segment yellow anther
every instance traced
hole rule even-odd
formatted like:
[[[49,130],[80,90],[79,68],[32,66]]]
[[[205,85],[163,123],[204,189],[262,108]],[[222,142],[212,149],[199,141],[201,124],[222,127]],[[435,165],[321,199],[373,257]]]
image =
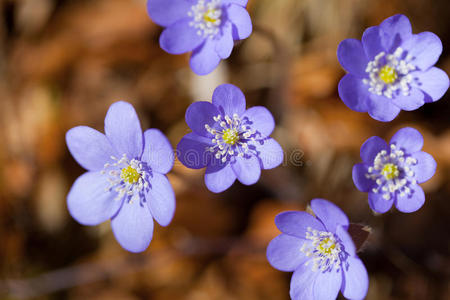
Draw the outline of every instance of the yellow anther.
[[[330,255],[335,248],[336,248],[336,244],[329,238],[324,238],[320,243],[317,248],[318,251],[323,254]]]
[[[217,22],[218,19],[215,17],[216,11],[215,9],[209,9],[204,13],[203,18],[204,21],[209,23],[213,23]]]
[[[120,177],[122,178],[124,182],[126,182],[130,184],[134,184],[138,182],[141,176],[138,171],[131,166],[129,166],[127,167],[122,169]]]
[[[399,176],[399,172],[398,168],[395,164],[389,163],[385,165],[384,166],[381,172],[381,173],[387,180],[391,180],[398,177]]]
[[[397,74],[396,70],[392,67],[388,65],[384,65],[386,66],[382,67],[379,73],[379,77],[383,82],[387,84],[391,84],[396,81],[397,77],[398,77]]]
[[[223,139],[225,142],[226,143],[230,145],[234,145],[239,139],[239,134],[237,130],[233,129],[226,129],[223,134]]]

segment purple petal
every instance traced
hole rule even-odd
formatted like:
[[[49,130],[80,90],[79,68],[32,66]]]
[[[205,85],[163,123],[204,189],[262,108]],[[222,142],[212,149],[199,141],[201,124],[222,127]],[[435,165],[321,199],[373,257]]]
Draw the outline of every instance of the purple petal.
[[[397,14],[386,19],[381,23],[379,27],[382,33],[382,41],[384,48],[390,52],[393,51],[403,43],[401,42],[408,41],[412,36],[412,30],[411,25],[409,20],[405,15]]]
[[[342,41],[339,45],[337,50],[337,54],[338,60],[342,67],[348,72],[358,76],[359,77],[364,77],[367,75],[365,71],[368,61],[366,54],[362,45],[361,41],[354,39],[347,39]]]
[[[351,74],[346,74],[340,81],[338,87],[338,92],[341,99],[344,103],[346,105],[351,109],[358,112],[367,112],[369,103],[369,95],[368,86],[363,83],[361,78],[355,76]]]
[[[246,7],[248,0],[222,0],[222,3],[225,4],[235,4],[240,5],[244,7]]]
[[[310,299],[319,300],[334,300],[337,298],[342,282],[342,273],[334,270],[333,271],[321,272],[316,278],[314,282],[313,293],[314,297]]]
[[[305,238],[305,234],[309,227],[320,231],[324,231],[325,229],[321,222],[309,213],[301,211],[287,211],[279,214],[275,217],[275,223],[278,229],[282,232],[286,234],[295,236],[301,238]]]
[[[216,123],[213,118],[219,114],[219,110],[212,103],[204,101],[198,101],[190,105],[186,111],[185,118],[187,124],[193,131],[199,135],[206,137],[212,137],[212,135],[204,128],[207,123],[211,128]]]
[[[373,136],[364,142],[364,143],[361,147],[360,151],[360,155],[364,163],[371,165],[372,165],[377,154],[383,150],[389,151],[389,147],[385,141],[379,137],[377,136]]]
[[[338,236],[342,243],[344,247],[346,252],[351,256],[355,256],[356,254],[356,250],[355,245],[350,235],[346,229],[345,228],[341,226],[337,226],[336,233],[337,237]]]
[[[245,8],[239,5],[231,4],[227,10],[227,14],[229,19],[233,24],[233,35],[234,39],[238,40],[243,39],[249,37],[252,31],[252,24],[250,16]]]
[[[368,108],[369,115],[373,118],[379,121],[385,122],[389,122],[393,120],[399,113],[401,109],[395,105],[387,98],[383,96],[379,96],[371,93]]]
[[[421,150],[424,142],[423,137],[418,130],[410,127],[406,127],[397,131],[391,139],[389,144],[396,144],[397,148],[401,148],[404,152],[409,153],[413,153]]]
[[[441,41],[438,36],[433,33],[429,32],[421,32],[421,33],[413,35],[413,38],[409,42],[402,46],[406,50],[408,51],[408,55],[412,56],[412,64],[419,68],[420,70],[424,71],[433,66],[437,61],[442,52],[443,47]]]
[[[231,165],[234,172],[237,178],[242,184],[246,185],[250,185],[255,184],[259,180],[261,173],[261,167],[258,158],[255,156],[245,157],[241,157],[243,158],[237,156],[235,162]]]
[[[69,130],[66,134],[66,141],[69,151],[77,162],[84,168],[91,171],[102,170],[105,163],[109,161],[111,156],[116,154],[109,141],[105,135],[92,128],[84,126],[79,126]]]
[[[225,59],[229,57],[232,51],[234,44],[232,33],[232,25],[228,22],[222,29],[222,35],[215,45],[215,50],[219,56],[220,58]]]
[[[157,172],[153,172],[153,175],[150,180],[150,188],[147,194],[146,193],[146,198],[151,214],[155,219],[161,226],[167,226],[171,221],[174,215],[176,203],[175,202],[175,195],[171,185],[167,177]]]
[[[140,199],[138,197],[134,197],[131,202],[125,201],[120,211],[111,221],[112,229],[116,239],[123,248],[131,252],[141,252],[146,250],[151,241],[153,234],[153,226],[154,228],[153,220],[147,205],[141,203]]]
[[[245,96],[239,88],[231,84],[222,84],[215,89],[213,93],[212,99],[212,103],[223,113],[227,115],[232,118],[234,113],[240,116],[245,112],[246,104]]]
[[[299,266],[309,259],[301,250],[303,244],[306,241],[293,236],[282,234],[273,239],[269,244],[267,250],[267,258],[270,264],[275,268],[282,271],[286,271],[290,272],[295,270]]]
[[[258,153],[257,156],[260,160],[263,169],[271,169],[276,167],[280,165],[283,161],[284,155],[283,150],[279,144],[275,140],[271,138],[265,138],[267,139],[253,142],[253,146],[254,144]]]
[[[414,177],[417,181],[418,183],[422,183],[428,180],[434,175],[436,170],[437,164],[433,157],[429,154],[425,152],[420,151],[413,154],[412,155],[413,158],[417,159],[417,164],[412,166],[411,167],[411,168],[415,174]]]
[[[206,75],[210,73],[219,65],[221,59],[216,51],[216,47],[217,41],[212,39],[207,39],[205,43],[200,47],[194,50],[191,56],[190,61],[190,65],[192,70],[198,75]]]
[[[366,177],[366,174],[368,174],[368,167],[365,163],[360,163],[353,166],[352,175],[353,181],[357,189],[362,192],[366,192],[370,191],[373,187],[374,186],[374,182],[373,180]]]
[[[326,229],[330,232],[336,232],[336,227],[339,225],[343,226],[347,228],[349,224],[349,221],[345,213],[337,206],[331,202],[324,199],[313,199],[310,204],[311,208],[318,219],[325,225]]]
[[[151,19],[157,24],[161,26],[167,27],[179,20],[186,17],[188,12],[191,8],[193,4],[188,1],[182,0],[147,0],[147,11]]]
[[[171,54],[180,54],[188,52],[193,50],[199,46],[204,42],[205,38],[200,34],[198,34],[197,29],[188,24],[193,20],[190,18],[184,18],[174,23],[165,29],[162,33],[159,40],[161,48],[165,51]]]
[[[233,184],[236,179],[236,176],[229,163],[224,166],[224,167],[218,170],[216,166],[208,165],[205,174],[205,183],[207,187],[211,192],[218,193],[222,192],[229,188]]]
[[[275,122],[273,116],[267,108],[260,106],[254,106],[245,111],[246,112],[242,115],[242,119],[248,118],[249,124],[252,129],[256,130],[265,137],[268,137],[273,131],[275,127]]]
[[[86,225],[97,225],[109,219],[115,215],[119,209],[122,203],[122,201],[115,200],[116,194],[105,190],[109,185],[108,179],[107,175],[103,175],[99,172],[87,172],[82,175],[75,181],[68,194],[67,199],[68,210],[71,216],[81,224]]]
[[[426,102],[433,102],[438,100],[445,94],[449,87],[449,78],[447,74],[442,70],[434,67],[424,72],[416,72],[412,74],[417,80],[415,83],[416,86],[425,93],[426,93],[427,97]]]
[[[160,130],[156,129],[149,129],[144,132],[144,151],[141,159],[145,162],[150,166],[152,170],[160,173],[165,174],[171,170],[173,166],[174,162],[174,155],[171,144],[164,134]]]
[[[362,262],[359,258],[355,257],[348,257],[347,260],[348,264],[348,268],[344,268],[344,276],[341,289],[342,293],[346,299],[364,299],[367,293],[369,284],[369,277],[366,269]]]
[[[362,43],[367,56],[368,60],[373,60],[373,58],[381,52],[386,51],[383,46],[382,43],[381,39],[382,33],[379,27],[378,26],[374,26],[366,29],[363,34],[362,39]]]
[[[105,133],[111,144],[116,150],[119,156],[126,154],[129,159],[140,158],[143,150],[143,135],[139,120],[135,110],[132,105],[126,102],[120,101],[111,105],[107,113],[105,120]]]
[[[398,194],[395,205],[397,209],[402,212],[407,213],[411,213],[416,211],[422,207],[425,201],[425,195],[423,190],[419,185],[415,184],[410,186],[412,193],[407,195],[406,194],[402,196]]]
[[[422,106],[425,102],[424,100],[425,98],[424,94],[417,88],[412,88],[409,93],[410,94],[406,96],[402,94],[392,99],[392,103],[394,104],[403,110],[407,111],[411,111],[416,109]]]
[[[392,197],[388,200],[384,199],[382,194],[378,192],[379,193],[375,193],[371,191],[368,195],[369,205],[373,211],[374,211],[378,213],[383,213],[387,212],[391,208],[394,201]]]
[[[314,282],[321,272],[313,272],[311,269],[311,265],[302,264],[293,274],[290,284],[290,296],[292,300],[309,299],[315,299],[313,293]]]
[[[211,158],[212,153],[205,150],[211,146],[211,139],[200,136],[194,133],[187,133],[181,140],[177,146],[177,156],[181,163],[187,167],[193,169],[200,169],[206,167]]]

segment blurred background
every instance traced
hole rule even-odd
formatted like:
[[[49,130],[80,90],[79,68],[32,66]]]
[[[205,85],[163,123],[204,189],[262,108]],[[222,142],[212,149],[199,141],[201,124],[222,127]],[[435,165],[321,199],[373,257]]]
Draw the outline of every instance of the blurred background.
[[[347,108],[337,96],[337,83],[344,74],[336,59],[336,47],[343,38],[360,38],[365,29],[396,13],[406,14],[412,22],[414,32],[431,31],[440,36],[445,48],[437,66],[450,73],[450,2],[446,0],[250,0],[248,8],[254,24],[253,34],[235,47],[231,57],[209,76],[198,77],[188,68],[188,55],[173,56],[159,49],[158,38],[162,30],[147,17],[145,0],[1,0],[0,8],[0,299],[79,299],[232,300],[289,299],[289,274],[272,269],[265,257],[265,249],[269,241],[279,233],[274,225],[274,216],[284,210],[304,210],[311,199],[318,197],[329,199],[341,207],[353,222],[371,226],[372,232],[360,255],[370,273],[370,286],[367,299],[450,299],[450,117],[450,94],[413,112],[403,112],[391,123],[382,123]],[[66,195],[75,179],[85,171],[73,160],[66,147],[64,137],[66,130],[78,125],[86,125],[103,131],[103,121],[109,105],[118,100],[130,101],[137,110],[143,128],[160,128],[175,146],[188,129],[184,121],[185,109],[194,101],[210,99],[215,86],[226,82],[236,84],[246,93],[248,106],[266,105],[276,117],[277,127],[273,135],[285,149],[284,165],[263,173],[260,182],[247,188],[237,183],[221,195],[209,192],[203,182],[203,170],[190,170],[177,162],[168,176],[176,192],[177,208],[174,220],[168,228],[157,227],[150,248],[142,254],[129,254],[115,241],[108,222],[96,227],[79,226],[69,215],[66,206]],[[359,161],[359,147],[369,136],[378,135],[388,140],[395,131],[404,126],[411,126],[421,131],[425,138],[424,150],[434,156],[438,163],[437,174],[423,186],[427,199],[423,208],[410,215],[395,211],[377,217],[368,209],[367,194],[357,191],[351,179],[351,167]]]

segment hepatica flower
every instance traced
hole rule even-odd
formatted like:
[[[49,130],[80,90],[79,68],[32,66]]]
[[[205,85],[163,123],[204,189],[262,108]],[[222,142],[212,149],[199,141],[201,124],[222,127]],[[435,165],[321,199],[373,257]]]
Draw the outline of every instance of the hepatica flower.
[[[335,205],[325,199],[313,199],[310,204],[315,217],[306,212],[292,211],[284,212],[276,216],[275,221],[277,227],[282,233],[271,241],[267,249],[267,259],[273,267],[281,271],[294,272],[290,283],[290,295],[293,300],[313,299],[332,300],[337,298],[340,290],[346,299],[363,299],[367,293],[368,285],[368,274],[363,264],[356,254],[355,246],[348,232],[349,221],[346,215]]]
[[[340,97],[350,109],[360,112],[368,112],[371,117],[380,121],[391,121],[398,115],[401,110],[411,111],[421,107],[424,103],[437,101],[442,97],[449,87],[449,79],[446,73],[434,66],[442,51],[442,43],[436,35],[430,32],[412,33],[411,25],[407,17],[403,15],[395,15],[383,21],[380,25],[368,28],[364,33],[361,41],[354,39],[347,39],[341,42],[337,51],[338,60],[344,69],[349,72],[341,80],[338,87]]]
[[[73,185],[67,197],[68,209],[73,218],[83,225],[97,225],[110,219],[113,232],[121,246],[131,252],[141,252],[147,248],[152,238],[154,225],[153,218],[162,226],[168,225],[173,217],[175,209],[175,196],[170,183],[165,175],[172,168],[174,160],[173,152],[170,144],[166,137],[157,129],[149,129],[142,133],[140,123],[134,109],[128,102],[116,102],[109,108],[105,120],[105,135],[89,127],[81,126],[70,129],[66,135],[66,142],[71,153],[75,159],[87,172],[80,176]]]
[[[187,110],[185,118],[188,125],[193,131],[184,136],[177,147],[179,160],[187,167],[195,169],[206,168],[205,177],[205,182],[208,189],[213,192],[222,192],[232,185],[237,178],[242,184],[249,185],[256,183],[259,179],[262,169],[270,169],[280,165],[283,159],[283,151],[279,144],[273,139],[269,137],[275,126],[273,117],[266,108],[258,106],[246,110],[246,102],[243,94],[236,86],[225,84],[216,88],[212,97],[212,103],[203,101],[192,103]]]
[[[383,140],[376,136],[370,138],[361,146],[361,157],[364,163],[356,164],[353,168],[353,180],[356,186],[360,191],[368,193],[369,204],[372,209],[379,213],[384,213],[390,209],[394,203],[398,210],[407,213],[413,212],[419,209],[424,204],[425,198],[424,192],[418,184],[427,181],[434,175],[436,168],[436,162],[430,154],[421,151],[423,144],[423,137],[418,131],[412,128],[406,127],[398,131],[392,138],[389,145]]]
[[[247,0],[147,0],[147,6],[148,14],[154,22],[166,28],[160,36],[160,45],[162,49],[171,54],[180,54],[192,51],[190,62],[191,69],[198,75],[205,75],[213,71],[218,65],[221,59],[227,59],[230,55],[235,41],[247,38],[252,33],[252,25],[250,17],[246,9]]]

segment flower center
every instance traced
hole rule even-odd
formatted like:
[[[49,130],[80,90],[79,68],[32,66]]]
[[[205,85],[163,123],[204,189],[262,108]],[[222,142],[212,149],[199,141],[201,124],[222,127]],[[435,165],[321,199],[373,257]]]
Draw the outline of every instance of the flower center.
[[[342,261],[344,260],[344,252],[340,243],[337,238],[332,232],[320,231],[308,227],[305,237],[307,241],[302,246],[300,250],[301,252],[305,253],[306,256],[312,258],[305,264],[313,263],[312,270],[315,271],[319,270],[324,271],[332,271],[333,269],[340,270]]]
[[[389,163],[387,165],[386,163],[381,171],[381,173],[387,180],[391,180],[398,177],[399,176],[399,172],[398,168],[395,164]]]
[[[221,11],[216,9],[209,9],[204,13],[203,17],[203,21],[206,22],[211,23],[215,23],[219,20],[221,13]]]
[[[189,24],[189,25],[197,29],[197,34],[205,37],[214,38],[218,34],[220,30],[220,26],[222,22],[222,17],[221,0],[198,0],[197,4],[193,5],[187,15],[193,19]]]
[[[239,134],[237,130],[228,128],[228,129],[225,130],[223,134],[223,138],[224,142],[230,145],[234,145],[239,139]]]
[[[141,176],[136,169],[130,165],[125,168],[124,167],[121,171],[120,177],[124,180],[122,181],[126,182],[130,184],[133,184],[138,182]]]
[[[332,252],[336,247],[335,241],[332,239],[328,237],[324,239],[323,239],[318,246],[317,249],[319,252],[325,255],[330,255]]]
[[[384,83],[389,84],[395,82],[398,76],[397,73],[393,67],[386,65],[381,69],[379,73],[379,77]]]

